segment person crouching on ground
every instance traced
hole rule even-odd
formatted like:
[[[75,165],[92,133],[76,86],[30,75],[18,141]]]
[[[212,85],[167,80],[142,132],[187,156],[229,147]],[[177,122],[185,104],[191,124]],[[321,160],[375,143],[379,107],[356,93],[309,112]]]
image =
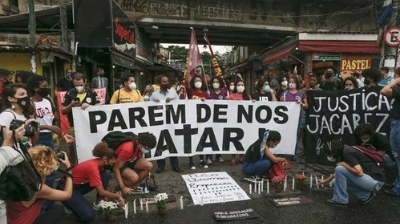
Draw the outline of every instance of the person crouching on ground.
[[[153,167],[153,164],[144,158],[143,154],[147,153],[156,146],[156,138],[153,134],[149,133],[140,133],[133,141],[129,140],[129,141],[124,142],[114,149],[117,156],[117,160],[114,165],[113,170],[116,179],[120,189],[125,194],[132,194],[133,192],[140,184],[146,177],[148,177]]]
[[[271,130],[266,130],[262,137],[252,144],[246,152],[244,157],[244,161],[242,167],[243,171],[245,175],[261,177],[265,176],[274,163],[283,162],[287,162],[285,158],[277,157],[272,153],[270,149],[275,147],[279,144],[281,140],[281,136],[279,132]]]
[[[333,198],[326,201],[330,206],[347,207],[349,203],[349,194],[355,195],[358,199],[360,203],[365,204],[369,202],[376,194],[377,191],[381,189],[385,181],[385,177],[382,170],[375,161],[360,151],[350,146],[346,146],[339,140],[333,140],[330,148],[326,143],[323,150],[328,160],[333,162],[336,161],[337,165],[335,169],[335,174],[324,180],[319,180],[318,184],[326,184],[333,180]]]
[[[121,195],[106,190],[110,179],[110,174],[106,172],[106,169],[111,169],[118,158],[113,149],[108,148],[107,143],[100,142],[93,148],[92,155],[97,158],[87,160],[77,165],[71,170],[74,177],[73,183],[74,187],[72,195],[70,199],[63,202],[64,206],[70,210],[77,216],[82,223],[92,222],[95,218],[95,210],[99,210],[99,203],[105,198],[117,200],[120,206],[124,206],[125,202]],[[85,199],[84,195],[92,191],[94,188],[97,191],[96,202],[92,205]]]

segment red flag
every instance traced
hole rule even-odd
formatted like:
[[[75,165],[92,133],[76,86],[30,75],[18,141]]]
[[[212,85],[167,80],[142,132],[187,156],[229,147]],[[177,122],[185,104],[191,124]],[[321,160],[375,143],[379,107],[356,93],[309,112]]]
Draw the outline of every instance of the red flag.
[[[189,49],[187,58],[186,63],[186,69],[184,75],[184,81],[187,87],[188,85],[191,79],[195,74],[195,70],[201,63],[201,55],[198,46],[194,28],[191,27],[191,36]]]
[[[206,35],[207,34],[204,34],[204,38],[208,45],[210,50],[212,61],[213,68],[215,76],[221,76],[222,74],[222,72],[217,60],[214,54],[210,43]]]

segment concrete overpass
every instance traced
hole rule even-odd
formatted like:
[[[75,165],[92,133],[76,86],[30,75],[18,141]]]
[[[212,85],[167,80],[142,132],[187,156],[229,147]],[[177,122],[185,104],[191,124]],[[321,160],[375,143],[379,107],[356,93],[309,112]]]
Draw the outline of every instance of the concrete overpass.
[[[251,0],[247,1],[233,0],[204,0],[200,1],[194,0],[115,0],[130,18],[146,33],[152,42],[159,43],[189,43],[190,27],[194,27],[197,33],[199,45],[205,43],[202,36],[205,31],[213,45],[231,45],[268,47],[295,33],[308,31],[355,32],[366,32],[377,31],[377,20],[381,13],[383,0],[376,1],[366,0],[288,0],[284,1],[272,0]]]

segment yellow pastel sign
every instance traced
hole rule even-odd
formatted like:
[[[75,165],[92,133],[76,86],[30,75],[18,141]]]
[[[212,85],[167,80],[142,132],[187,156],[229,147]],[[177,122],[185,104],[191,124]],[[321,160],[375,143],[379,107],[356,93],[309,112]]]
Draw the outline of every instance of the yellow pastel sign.
[[[370,68],[371,64],[371,59],[342,59],[341,62],[341,71],[347,71],[349,70],[354,71],[358,71]]]

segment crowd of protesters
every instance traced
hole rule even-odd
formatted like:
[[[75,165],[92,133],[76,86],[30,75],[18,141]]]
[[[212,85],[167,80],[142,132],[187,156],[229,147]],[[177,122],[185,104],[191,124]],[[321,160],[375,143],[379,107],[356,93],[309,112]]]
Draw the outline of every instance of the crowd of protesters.
[[[63,133],[60,128],[58,111],[50,95],[51,91],[47,81],[41,76],[28,72],[20,72],[16,74],[14,82],[9,71],[0,68],[0,85],[1,101],[0,126],[8,127],[15,118],[28,124],[34,122],[38,123],[37,132],[31,136],[24,136],[22,128],[17,129],[14,134],[16,140],[27,147],[42,178],[44,186],[30,202],[6,202],[8,223],[49,223],[60,217],[60,210],[53,201],[60,201],[83,222],[93,221],[100,202],[104,200],[116,200],[121,206],[125,203],[123,195],[133,193],[143,180],[149,176],[154,166],[142,156],[156,146],[156,137],[146,132],[136,136],[134,140],[115,145],[99,142],[91,152],[95,158],[78,164],[74,144],[74,128],[72,108],[79,107],[83,110],[91,106],[100,105],[100,100],[93,88],[107,88],[108,81],[101,67],[96,70],[97,75],[90,83],[85,74],[67,69],[65,75],[57,84],[56,91],[67,91],[62,103],[61,113],[66,114],[71,128],[69,133]],[[239,73],[228,79],[203,75],[196,75],[187,83],[182,84],[169,82],[171,77],[160,75],[155,78],[155,83],[141,87],[136,84],[134,75],[129,73],[121,74],[120,88],[111,94],[106,94],[106,101],[111,104],[132,103],[151,101],[168,103],[180,99],[189,99],[205,101],[210,99],[217,100],[285,101],[298,103],[301,108],[298,127],[298,140],[301,136],[305,125],[305,118],[308,107],[307,91],[325,91],[348,90],[365,87],[372,88],[383,85],[382,94],[394,97],[395,102],[392,113],[394,121],[392,125],[391,145],[368,126],[360,128],[355,134],[359,141],[359,145],[371,145],[376,151],[380,151],[389,168],[400,164],[398,157],[394,157],[391,149],[400,154],[398,142],[398,119],[400,115],[398,103],[400,79],[396,79],[400,73],[400,69],[396,69],[394,78],[390,77],[388,68],[369,69],[342,79],[333,68],[327,68],[322,79],[309,72],[304,77],[292,72],[276,75],[264,76],[255,82],[254,89],[247,89],[245,81]],[[245,155],[232,155],[229,164],[234,167],[240,162],[246,175],[261,175],[266,173],[273,163],[285,161],[289,159],[273,155],[269,149],[279,144],[281,138],[280,133],[269,129],[263,137],[257,140],[247,151]],[[344,206],[348,205],[348,198],[343,192],[344,186],[347,182],[345,176],[352,175],[359,176],[362,171],[364,161],[359,161],[360,156],[354,150],[343,147],[338,143],[334,151],[324,151],[328,157],[343,158],[334,174],[341,177],[334,185],[338,188],[334,192],[334,197],[327,202],[331,205]],[[357,194],[362,202],[366,203],[375,196],[375,191],[380,189],[384,179],[380,173],[368,174],[369,170],[377,173],[376,169],[367,169],[363,172],[374,180],[368,179],[369,186],[363,194]],[[54,136],[64,140],[71,145],[69,154],[60,159],[56,155],[57,151]],[[54,172],[61,162],[74,178],[63,177],[55,186],[56,176]],[[198,165],[204,169],[213,164],[213,155],[198,155]],[[393,180],[387,193],[393,196],[400,196],[400,181]],[[11,133],[7,130],[4,134],[5,143],[0,150],[10,150]],[[176,157],[169,158],[173,171],[180,173],[183,172]],[[97,193],[96,201],[90,204],[83,196],[94,189]],[[107,190],[110,176],[106,170],[112,171],[118,185]],[[165,169],[165,158],[157,161],[156,173],[162,173]],[[298,144],[302,141],[297,141],[295,153],[290,159],[297,161],[301,155]],[[194,156],[188,158],[189,169],[196,169]],[[220,163],[226,162],[218,153],[214,159]],[[330,179],[324,180],[321,184],[333,180],[334,176]],[[0,165],[4,169],[9,163]],[[361,180],[356,185],[366,183]],[[7,156],[19,157],[15,154]]]

